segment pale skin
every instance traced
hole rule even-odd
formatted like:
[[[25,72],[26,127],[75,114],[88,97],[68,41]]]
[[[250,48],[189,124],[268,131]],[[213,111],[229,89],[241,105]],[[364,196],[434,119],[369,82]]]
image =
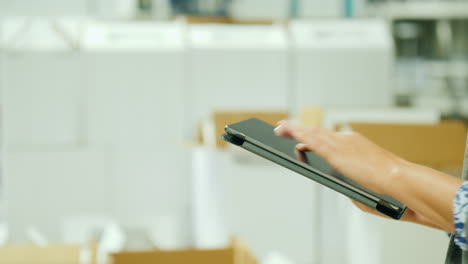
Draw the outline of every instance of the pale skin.
[[[296,146],[297,151],[312,151],[325,159],[335,168],[343,174],[359,183],[365,187],[378,193],[390,195],[403,203],[408,207],[401,220],[415,223],[443,230],[450,233],[454,233],[454,226],[452,206],[456,193],[464,181],[460,179],[429,168],[405,160],[375,144],[360,134],[353,132],[335,132],[317,127],[307,127],[287,121],[281,121],[275,131],[276,135],[295,139],[301,143]],[[361,210],[378,215],[382,215],[364,205],[354,202]]]

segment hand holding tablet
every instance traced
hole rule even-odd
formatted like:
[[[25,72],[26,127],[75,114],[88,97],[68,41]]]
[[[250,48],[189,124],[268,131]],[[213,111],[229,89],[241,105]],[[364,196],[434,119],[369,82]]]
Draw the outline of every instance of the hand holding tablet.
[[[289,123],[285,123],[274,132],[274,127],[258,119],[250,119],[238,123],[226,126],[226,134],[222,137],[227,141],[243,148],[328,187],[386,215],[396,219],[401,217],[406,208],[402,203],[388,196],[377,193],[369,189],[380,191],[379,183],[372,181],[376,178],[368,177],[372,172],[373,166],[358,166],[349,163],[354,159],[340,159],[340,156],[367,155],[370,163],[379,161],[372,159],[372,151],[379,151],[379,148],[356,149],[350,138],[332,138],[334,135],[318,128],[311,129]],[[341,174],[335,167],[346,173],[353,173],[353,178],[364,184],[367,188]],[[359,146],[374,143],[370,142],[360,142]],[[379,163],[374,166],[386,166]],[[361,156],[357,161],[363,161]],[[335,144],[341,144],[339,148]]]

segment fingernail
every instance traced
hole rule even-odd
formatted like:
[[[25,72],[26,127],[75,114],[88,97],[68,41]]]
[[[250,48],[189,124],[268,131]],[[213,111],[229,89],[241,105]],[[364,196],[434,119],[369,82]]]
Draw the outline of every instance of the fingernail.
[[[281,125],[277,126],[274,130],[274,132],[276,132],[280,130],[281,129]]]

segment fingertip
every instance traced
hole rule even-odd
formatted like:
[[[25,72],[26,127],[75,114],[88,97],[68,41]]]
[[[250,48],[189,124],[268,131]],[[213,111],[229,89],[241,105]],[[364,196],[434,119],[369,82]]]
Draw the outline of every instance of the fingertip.
[[[277,122],[278,127],[279,126],[286,122],[286,120],[281,120]]]
[[[307,150],[307,145],[303,143],[298,143],[300,144],[297,144],[295,148],[297,148],[295,149],[299,151],[303,151]]]
[[[278,122],[277,121],[277,125],[283,127],[289,127],[289,126],[291,123],[291,121],[287,120],[282,120]]]
[[[278,125],[280,126],[275,127],[275,129],[273,129],[273,132],[278,136],[283,136],[284,134],[284,126],[282,125]]]
[[[277,126],[274,130],[273,130],[276,135],[280,136],[282,133],[282,125]]]
[[[290,121],[285,120],[281,120],[283,121],[278,122],[279,124],[274,130],[274,132],[277,136],[291,138],[292,129]]]

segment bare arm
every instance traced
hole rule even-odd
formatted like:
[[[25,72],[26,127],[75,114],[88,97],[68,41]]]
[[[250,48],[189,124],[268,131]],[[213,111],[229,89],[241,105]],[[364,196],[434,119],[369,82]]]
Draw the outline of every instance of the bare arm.
[[[334,132],[320,128],[310,128],[284,121],[275,131],[278,136],[291,137],[302,143],[297,146],[298,151],[312,151],[323,157],[334,167],[342,173],[368,188],[379,193],[390,195],[402,202],[412,209],[410,213],[405,216],[407,221],[423,224],[441,229],[451,233],[454,231],[453,220],[452,203],[456,193],[463,181],[451,176],[426,167],[409,162],[381,148],[361,135],[352,132],[348,133]]]
[[[412,163],[404,162],[401,170],[389,184],[388,190],[388,194],[400,200],[419,214],[430,220],[435,224],[439,226],[445,231],[452,233],[454,232],[454,225],[452,205],[457,191],[463,182],[463,180],[454,177],[426,167]]]

